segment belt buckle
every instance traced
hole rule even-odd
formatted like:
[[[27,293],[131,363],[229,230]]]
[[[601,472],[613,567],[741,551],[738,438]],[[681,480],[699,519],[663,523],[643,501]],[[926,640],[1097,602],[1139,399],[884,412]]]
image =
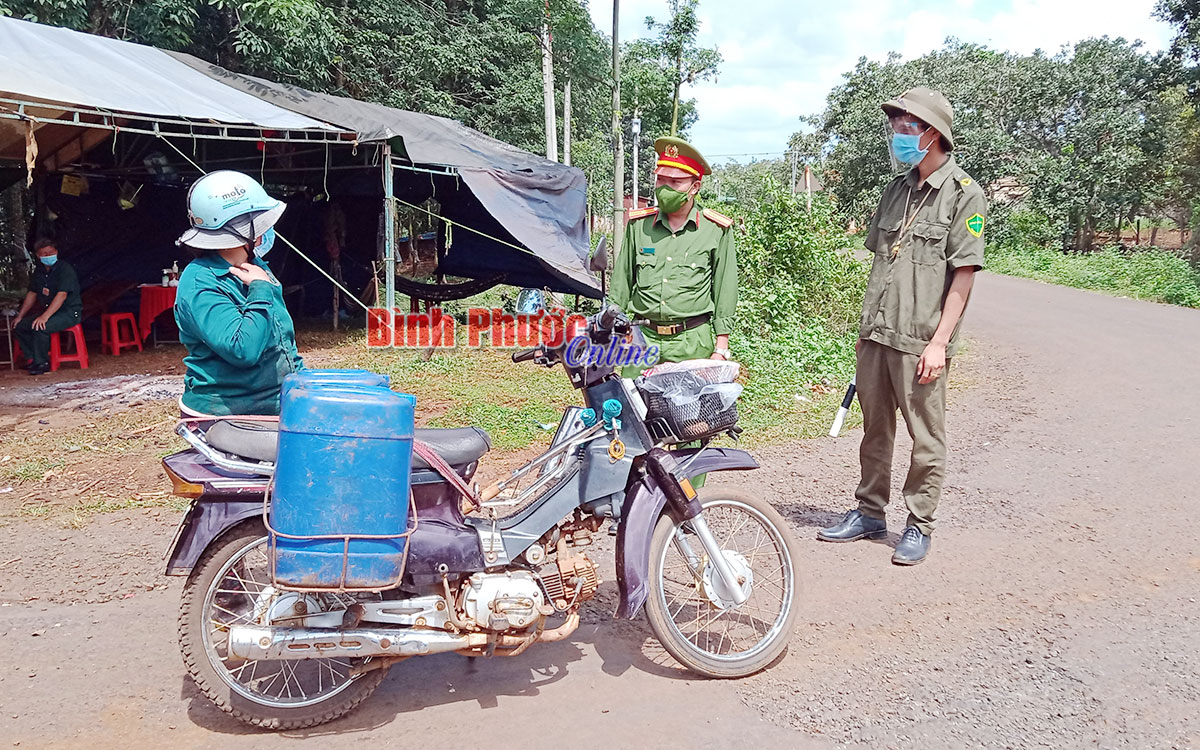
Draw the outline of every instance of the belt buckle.
[[[674,335],[678,326],[676,325],[658,325],[655,327],[657,335]]]

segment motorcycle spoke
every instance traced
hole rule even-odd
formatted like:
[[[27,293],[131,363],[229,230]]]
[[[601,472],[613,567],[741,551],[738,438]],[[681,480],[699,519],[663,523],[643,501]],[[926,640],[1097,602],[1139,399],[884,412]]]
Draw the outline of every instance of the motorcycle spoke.
[[[231,626],[261,624],[269,618],[281,593],[271,582],[269,562],[266,553],[266,538],[250,544],[227,563],[205,596],[206,646],[210,661],[228,685],[251,700],[280,708],[304,705],[329,698],[343,690],[354,681],[350,671],[361,659],[249,660],[230,659],[228,652],[228,634]],[[315,596],[316,605],[312,607],[311,615],[339,612],[363,598],[352,595],[320,594]],[[261,665],[263,673],[257,674]]]
[[[234,619],[230,621],[221,624],[228,625],[240,620],[242,620],[249,624],[255,624],[247,615],[234,612],[220,605],[213,603],[211,606],[216,609],[231,615]]]
[[[745,506],[718,503],[704,508],[704,516],[722,551],[740,560],[737,565],[750,574],[751,586],[748,599],[740,605],[724,606],[708,599],[706,587],[715,584],[708,579],[716,574],[705,554],[698,569],[690,567],[680,539],[681,531],[677,529],[660,562],[661,600],[668,618],[678,634],[700,651],[716,656],[731,657],[755,650],[777,636],[778,626],[787,615],[792,588],[789,555],[778,533],[764,518]],[[698,586],[677,579],[685,573],[679,568],[688,568],[688,574],[696,571]]]

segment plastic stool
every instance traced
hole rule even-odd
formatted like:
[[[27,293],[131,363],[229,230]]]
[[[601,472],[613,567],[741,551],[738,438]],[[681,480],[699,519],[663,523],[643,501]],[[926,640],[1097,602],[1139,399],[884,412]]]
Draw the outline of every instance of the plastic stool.
[[[74,362],[79,364],[81,369],[88,369],[88,355],[81,324],[77,324],[72,327],[51,335],[50,360],[50,371],[57,371],[62,364]],[[75,353],[64,355],[61,350],[60,336],[73,333],[75,346]]]
[[[102,351],[117,357],[122,349],[135,347],[139,352],[144,350],[138,334],[137,320],[132,313],[126,313],[102,314],[101,319],[102,341]],[[127,336],[122,336],[122,323],[128,323],[129,332]]]

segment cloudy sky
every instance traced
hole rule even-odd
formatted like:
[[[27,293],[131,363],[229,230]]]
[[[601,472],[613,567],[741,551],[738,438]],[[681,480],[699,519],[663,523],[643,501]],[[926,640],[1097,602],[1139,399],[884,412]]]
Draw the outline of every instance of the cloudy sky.
[[[688,92],[698,100],[699,118],[691,133],[694,144],[715,161],[726,161],[725,154],[746,162],[758,153],[769,158],[782,151],[800,116],[821,111],[826,94],[862,56],[881,60],[895,50],[907,59],[937,48],[949,36],[995,48],[1027,53],[1039,48],[1050,52],[1085,38],[1104,35],[1143,40],[1150,49],[1162,49],[1172,37],[1169,27],[1151,18],[1153,0],[828,0],[700,0],[701,44],[718,47],[724,58],[718,81],[699,84]],[[647,35],[644,20],[648,14],[662,20],[666,15],[667,0],[621,0],[621,41]],[[612,0],[588,0],[596,27],[609,34],[612,27]]]

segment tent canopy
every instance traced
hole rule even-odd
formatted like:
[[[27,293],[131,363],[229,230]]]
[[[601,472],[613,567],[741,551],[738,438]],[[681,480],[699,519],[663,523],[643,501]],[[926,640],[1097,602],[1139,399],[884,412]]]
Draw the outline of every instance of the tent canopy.
[[[598,296],[598,283],[587,267],[586,181],[582,172],[513,147],[451,120],[313,92],[235,73],[190,56],[68,30],[0,17],[0,160],[36,164],[51,172],[65,167],[116,132],[126,131],[168,138],[308,142],[344,145],[391,144],[398,167],[438,167],[459,177],[468,190],[448,189],[448,182],[420,175],[448,218],[479,232],[457,232],[442,272],[474,278],[506,273],[512,283]],[[397,183],[417,179],[417,173],[396,172]],[[397,184],[397,195],[404,196],[403,184]]]

